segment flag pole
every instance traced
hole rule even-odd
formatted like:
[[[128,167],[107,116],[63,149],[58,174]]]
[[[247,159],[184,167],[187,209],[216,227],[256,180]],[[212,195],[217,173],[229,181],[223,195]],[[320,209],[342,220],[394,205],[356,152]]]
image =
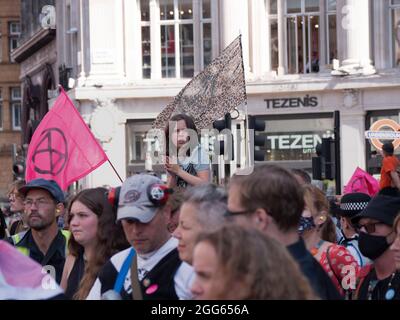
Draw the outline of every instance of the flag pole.
[[[114,171],[118,177],[121,183],[123,183],[123,180],[122,179],[113,165],[109,159],[108,160],[108,161]]]
[[[244,104],[245,120],[246,124],[245,129],[245,135],[247,139],[247,144],[246,142],[248,158],[245,160],[249,160],[247,162],[249,168],[252,164],[251,157],[251,151],[250,138],[248,126],[248,111],[247,98],[246,83],[244,80],[244,96],[245,94],[244,100]],[[240,46],[241,57],[242,63],[242,67],[244,79],[245,81],[245,72],[243,56],[242,38],[242,34],[240,33],[239,38],[240,36],[240,42],[239,40]]]

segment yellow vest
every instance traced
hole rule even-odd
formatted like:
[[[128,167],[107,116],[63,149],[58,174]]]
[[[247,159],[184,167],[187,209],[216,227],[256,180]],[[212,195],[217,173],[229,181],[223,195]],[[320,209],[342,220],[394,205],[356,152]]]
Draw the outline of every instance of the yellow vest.
[[[21,252],[23,254],[27,256],[29,256],[30,252],[28,248],[20,246],[18,246],[18,244],[23,237],[26,233],[27,232],[24,232],[13,235],[11,238],[17,250]],[[65,239],[65,256],[69,255],[68,254],[68,245],[71,234],[70,231],[66,230],[61,230],[61,232]]]

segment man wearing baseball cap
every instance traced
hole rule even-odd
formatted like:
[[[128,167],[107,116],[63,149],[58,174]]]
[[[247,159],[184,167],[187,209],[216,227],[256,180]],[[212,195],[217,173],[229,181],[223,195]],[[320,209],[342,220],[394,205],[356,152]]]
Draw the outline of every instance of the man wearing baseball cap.
[[[103,299],[107,300],[168,299],[191,299],[190,284],[194,276],[192,268],[180,260],[177,248],[178,240],[172,237],[168,229],[171,218],[171,211],[166,203],[172,190],[168,189],[159,178],[148,174],[139,174],[130,177],[122,184],[118,198],[117,220],[121,221],[127,241],[133,246],[113,256],[104,266],[100,272],[98,277],[87,298],[89,300]]]
[[[339,239],[338,244],[345,246],[348,250],[353,256],[356,260],[360,267],[362,267],[372,262],[369,259],[362,255],[359,249],[358,239],[359,237],[358,233],[354,225],[352,224],[351,219],[365,209],[370,201],[372,197],[364,193],[347,193],[341,197],[340,202],[340,206],[334,211],[340,219],[340,230],[341,236]]]
[[[393,223],[395,218],[400,210],[400,198],[383,195],[378,194],[372,199],[364,210],[353,218],[352,222],[358,226],[359,232],[359,247],[362,254],[372,260],[374,264],[364,267],[360,272],[360,280],[356,294],[360,300],[385,300],[400,299],[400,274],[396,270],[394,254],[390,247],[395,238],[395,233],[393,229]]]
[[[57,218],[64,210],[64,195],[58,184],[53,180],[46,180],[41,178],[32,180],[18,190],[24,197],[24,208],[30,230],[25,233],[19,233],[11,237],[13,243],[19,251],[28,256],[42,265],[48,273],[56,279],[57,283],[60,283],[67,252],[68,242],[70,235],[69,231],[59,230],[57,223]]]

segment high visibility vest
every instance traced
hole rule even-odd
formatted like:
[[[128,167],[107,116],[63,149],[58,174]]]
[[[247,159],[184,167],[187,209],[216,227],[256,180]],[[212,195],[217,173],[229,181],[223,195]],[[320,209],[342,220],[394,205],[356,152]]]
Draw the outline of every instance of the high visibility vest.
[[[23,238],[26,233],[27,232],[22,232],[17,234],[16,234],[11,237],[14,244],[17,250],[21,252],[23,254],[27,256],[31,255],[30,254],[29,248],[18,246],[18,244],[22,238]],[[70,231],[66,230],[61,230],[61,232],[65,239],[65,258],[68,254],[68,245],[71,234]]]

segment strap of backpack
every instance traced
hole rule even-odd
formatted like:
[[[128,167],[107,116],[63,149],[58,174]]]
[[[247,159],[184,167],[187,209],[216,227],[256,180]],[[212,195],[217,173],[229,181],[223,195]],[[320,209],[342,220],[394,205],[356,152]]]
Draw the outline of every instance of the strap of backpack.
[[[138,278],[137,256],[138,255],[135,255],[132,260],[131,269],[131,280],[132,292],[132,296],[134,300],[143,300],[142,292]]]

